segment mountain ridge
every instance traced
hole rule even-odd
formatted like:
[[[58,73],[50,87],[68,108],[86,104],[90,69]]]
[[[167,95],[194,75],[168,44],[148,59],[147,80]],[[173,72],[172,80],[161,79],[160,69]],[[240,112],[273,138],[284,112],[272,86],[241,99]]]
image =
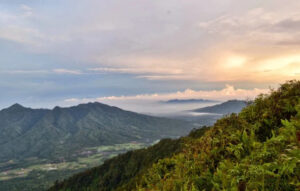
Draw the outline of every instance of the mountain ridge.
[[[192,110],[193,112],[206,113],[211,113],[222,114],[224,115],[234,113],[239,113],[245,106],[246,108],[247,102],[243,100],[228,100],[228,101],[220,103],[215,105],[202,108]]]
[[[0,158],[2,161],[9,160],[13,158],[19,158],[36,156],[45,157],[58,155],[52,153],[58,152],[62,155],[66,154],[66,158],[74,151],[81,148],[80,144],[88,147],[100,145],[116,144],[140,140],[156,140],[168,135],[173,136],[179,136],[188,132],[192,127],[185,128],[184,122],[164,118],[154,117],[123,110],[119,108],[106,105],[101,103],[96,102],[94,103],[82,104],[75,106],[63,108],[64,107],[56,107],[51,110],[47,109],[33,109],[24,107],[19,104],[15,104],[10,107],[0,111],[0,141],[0,148],[3,152],[0,153]],[[64,147],[70,147],[70,151],[64,153]],[[61,148],[55,151],[55,148]]]

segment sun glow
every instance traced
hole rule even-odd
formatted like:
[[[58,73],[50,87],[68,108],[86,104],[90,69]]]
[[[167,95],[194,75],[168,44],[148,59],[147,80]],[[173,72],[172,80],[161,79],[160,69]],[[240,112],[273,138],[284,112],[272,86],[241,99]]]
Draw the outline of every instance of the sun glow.
[[[242,67],[245,63],[247,59],[245,57],[241,56],[231,56],[227,58],[225,62],[225,68],[233,68]]]
[[[288,76],[300,76],[300,55],[289,55],[291,56],[287,56],[275,58],[263,61],[260,63],[259,70],[265,72],[274,73],[283,75]]]

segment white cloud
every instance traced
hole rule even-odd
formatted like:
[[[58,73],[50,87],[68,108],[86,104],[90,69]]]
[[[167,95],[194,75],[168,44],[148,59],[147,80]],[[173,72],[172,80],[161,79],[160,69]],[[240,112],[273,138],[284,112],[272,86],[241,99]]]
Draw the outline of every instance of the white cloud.
[[[27,5],[20,5],[17,10],[21,9],[22,14],[15,10],[0,10],[0,34],[0,38],[16,42],[25,45],[29,51],[44,52],[69,58],[84,63],[93,63],[95,67],[91,70],[99,72],[128,73],[151,80],[187,80],[210,81],[249,81],[253,82],[270,81],[280,81],[279,77],[285,80],[291,76],[278,72],[272,77],[259,70],[260,64],[277,54],[282,57],[300,53],[299,35],[300,5],[298,1],[288,0],[284,2],[279,0],[253,1],[227,0],[229,1],[217,0],[207,1],[201,0],[181,1],[177,0],[153,1],[139,1],[135,0],[127,2],[113,0],[108,2],[94,0],[90,1],[77,1],[76,3],[64,2],[53,11],[46,11],[34,3]],[[58,16],[63,13],[64,17]],[[292,42],[293,46],[289,46]]]
[[[74,70],[59,68],[60,69],[46,70],[10,70],[0,71],[0,73],[15,74],[32,74],[30,75],[37,74],[54,74],[52,73],[59,74],[70,74],[77,75],[84,74],[79,70]]]
[[[59,68],[61,69],[53,69],[53,72],[60,74],[73,74],[78,75],[82,74],[82,72],[78,70],[74,70]]]
[[[22,10],[27,11],[32,11],[33,9],[27,5],[23,4],[20,5],[20,6]]]
[[[24,15],[22,16],[29,17],[33,15],[33,9],[27,5],[23,4],[20,6],[23,11],[24,11]]]
[[[259,94],[263,93],[267,93],[269,91],[266,89],[257,89],[257,88],[246,90],[248,89],[237,89],[230,85],[226,85],[226,87],[220,90],[214,90],[208,91],[204,90],[196,91],[198,90],[187,89],[184,91],[178,91],[173,93],[159,94],[158,93],[152,94],[143,94],[132,96],[116,96],[104,97],[96,98],[95,100],[101,101],[116,100],[157,100],[182,99],[201,99],[199,98],[206,99],[220,100],[237,99],[248,99],[246,98],[252,99]]]
[[[95,68],[87,69],[90,71],[108,73],[121,73],[138,74],[169,74],[176,75],[181,74],[184,72],[180,69],[169,69],[165,68],[153,67],[152,70],[150,70],[147,68],[133,68],[135,67],[127,68],[111,68],[107,67],[105,68],[101,67],[103,68]]]
[[[45,70],[9,70],[5,71],[1,71],[0,73],[15,74],[42,74],[49,73],[49,71]]]
[[[43,38],[43,35],[38,31],[34,29],[16,26],[10,25],[12,26],[4,26],[0,27],[0,38],[1,38],[19,43],[35,46],[36,47],[40,45],[40,44],[38,41],[38,40]]]
[[[137,112],[150,113],[162,112],[163,109],[161,104],[157,104],[161,101],[164,101],[172,99],[206,99],[222,101],[233,99],[239,99],[243,100],[248,99],[254,99],[258,95],[263,93],[267,93],[270,91],[267,89],[256,89],[258,88],[250,89],[237,89],[230,85],[226,85],[226,87],[220,90],[204,90],[196,91],[198,90],[187,89],[184,91],[179,91],[171,93],[162,93],[146,94],[142,94],[130,96],[113,96],[93,98],[73,98],[65,99],[64,102],[67,105],[72,105],[82,103],[95,102],[99,102],[123,108],[124,109],[135,111]],[[180,111],[181,107],[178,106],[178,108],[172,108],[172,110],[166,109],[165,112],[169,112]]]
[[[140,75],[135,78],[142,78],[150,80],[199,80],[199,77],[198,76],[186,75],[165,75],[167,74],[159,75],[154,75],[148,74],[150,75]]]

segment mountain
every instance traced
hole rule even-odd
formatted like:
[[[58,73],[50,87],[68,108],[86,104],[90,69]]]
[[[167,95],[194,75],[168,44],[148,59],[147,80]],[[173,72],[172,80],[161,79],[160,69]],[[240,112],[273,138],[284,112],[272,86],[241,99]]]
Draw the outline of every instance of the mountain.
[[[99,103],[89,103],[67,108],[56,107],[52,110],[26,108],[18,104],[16,104],[6,109],[0,110],[0,161],[4,162],[13,159],[20,160],[26,158],[35,157],[54,160],[59,160],[72,159],[72,155],[79,150],[86,147],[93,147],[101,145],[108,145],[125,143],[133,141],[145,142],[149,142],[166,137],[176,137],[186,134],[192,127],[183,122],[174,120],[149,116],[127,111]]]
[[[170,99],[172,100],[164,101],[163,102],[163,103],[172,104],[181,104],[196,103],[208,103],[217,102],[213,100],[199,99]]]
[[[253,190],[299,190],[300,166],[299,160],[300,142],[300,81],[289,81],[281,86],[277,91],[273,91],[270,95],[263,95],[259,96],[239,113],[226,116],[216,122],[213,126],[192,131],[189,136],[174,140],[164,140],[149,148],[130,152],[109,160],[100,166],[81,173],[61,182],[57,182],[49,191],[77,191],[81,190],[98,191],[120,191],[127,190],[150,191],[163,190],[167,191],[182,190],[236,190],[240,191]]]
[[[10,107],[6,109],[1,110],[0,113],[0,145],[2,145],[11,141],[23,135],[24,134],[48,112],[50,110],[38,109],[34,110],[29,108],[24,107],[19,104],[15,104]]]
[[[221,114],[226,115],[224,114],[239,113],[245,106],[246,108],[247,103],[246,101],[236,100],[230,100],[223,103],[212,106],[202,108],[193,110],[194,112],[205,113],[212,113]]]

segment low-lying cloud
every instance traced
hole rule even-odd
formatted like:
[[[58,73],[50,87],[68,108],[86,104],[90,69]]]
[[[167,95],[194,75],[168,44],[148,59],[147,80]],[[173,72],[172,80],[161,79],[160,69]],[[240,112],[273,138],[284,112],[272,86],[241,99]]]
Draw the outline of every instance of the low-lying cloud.
[[[164,107],[161,101],[165,101],[173,99],[206,99],[215,100],[220,102],[233,99],[246,100],[250,100],[254,99],[257,95],[262,94],[268,93],[270,91],[267,89],[256,89],[258,88],[250,89],[241,89],[235,88],[230,85],[225,85],[227,86],[220,90],[210,90],[212,91],[204,90],[198,90],[186,89],[185,91],[181,91],[170,93],[164,93],[144,94],[129,96],[113,96],[93,98],[71,98],[64,100],[64,105],[73,105],[81,103],[95,102],[99,102],[119,107],[125,109],[138,112],[147,113],[159,113],[181,111],[184,108],[182,107],[178,105],[170,110],[166,107],[164,111]],[[186,109],[193,109],[193,107],[197,108],[197,105],[189,105],[190,108],[183,107]]]

